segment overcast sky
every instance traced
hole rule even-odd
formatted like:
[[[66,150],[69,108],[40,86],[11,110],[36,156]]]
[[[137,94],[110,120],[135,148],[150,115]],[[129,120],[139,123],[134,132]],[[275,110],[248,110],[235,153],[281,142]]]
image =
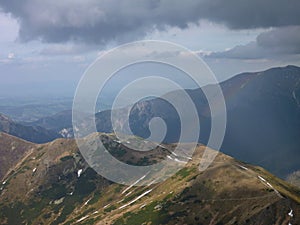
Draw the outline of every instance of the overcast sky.
[[[289,64],[300,65],[300,0],[200,0],[120,0],[64,0],[60,1],[44,0],[0,0],[0,95],[20,94],[31,95],[41,94],[64,95],[72,95],[77,84],[85,69],[102,52],[123,43],[138,40],[151,39],[171,41],[187,47],[202,56],[219,80],[224,80],[238,73],[246,71],[256,71],[278,66],[284,66]]]

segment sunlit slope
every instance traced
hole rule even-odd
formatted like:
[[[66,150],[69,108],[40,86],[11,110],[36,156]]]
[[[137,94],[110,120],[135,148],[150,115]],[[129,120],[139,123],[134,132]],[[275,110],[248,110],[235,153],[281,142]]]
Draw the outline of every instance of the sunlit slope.
[[[289,224],[300,224],[300,190],[277,178],[261,168],[242,163],[220,152],[207,170],[199,172],[199,163],[205,147],[199,144],[193,157],[184,168],[170,178],[163,182],[146,186],[126,186],[110,182],[94,172],[85,162],[78,150],[74,140],[59,139],[50,143],[34,146],[32,151],[4,178],[5,184],[1,185],[0,206],[0,224],[135,224]],[[160,146],[156,149],[154,154],[131,152],[124,146],[117,142],[114,135],[102,135],[100,140],[105,140],[106,145],[110,152],[122,161],[133,160],[127,163],[143,165],[159,160],[167,156],[175,162],[182,163],[179,157],[169,153],[175,145]],[[131,141],[141,142],[139,139],[132,137]],[[141,180],[148,179],[146,174]],[[293,217],[287,215],[292,211]]]

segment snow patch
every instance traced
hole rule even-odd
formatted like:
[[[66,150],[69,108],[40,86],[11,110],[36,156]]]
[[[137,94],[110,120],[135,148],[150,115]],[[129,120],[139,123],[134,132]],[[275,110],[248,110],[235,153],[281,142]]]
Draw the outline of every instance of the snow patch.
[[[109,204],[106,205],[102,208],[104,209],[110,206],[110,202]]]
[[[151,181],[147,186],[148,187],[154,183],[155,183],[157,179],[155,179]]]
[[[77,171],[77,173],[78,179],[80,177],[83,171],[84,170],[80,169]]]
[[[122,202],[123,201],[125,200],[123,199],[122,199],[118,201],[117,204]]]
[[[90,201],[92,198],[88,199],[84,204],[85,205],[87,205]]]
[[[245,170],[250,170],[246,167],[241,165],[238,165],[239,167]]]
[[[293,217],[293,210],[291,208],[291,210],[288,214],[288,216]]]
[[[258,177],[261,181],[266,182],[266,181],[263,177],[259,176]]]
[[[148,171],[148,173],[144,175],[132,184],[123,191],[122,194],[123,194],[133,187],[135,185],[144,179],[149,173]]]
[[[152,191],[152,189],[148,190],[133,200],[126,204],[118,208],[120,209],[124,208],[132,204],[137,201],[141,198],[143,197]]]
[[[85,216],[76,221],[77,223],[80,222],[81,222],[89,217],[90,216]]]
[[[283,197],[273,186],[262,177],[260,176],[257,177],[263,182],[264,186],[265,185],[274,190],[274,192],[279,196],[277,197],[283,198]]]
[[[171,151],[171,154],[175,156],[179,156],[177,154]]]
[[[176,158],[175,157],[175,161],[181,163],[188,163],[186,161],[182,161]]]
[[[140,206],[140,209],[144,208],[147,204],[142,204],[144,205]]]
[[[58,205],[62,203],[63,203],[65,197],[63,197],[59,199],[54,201],[53,203],[56,205]]]
[[[64,138],[72,138],[73,136],[71,131],[69,130],[71,129],[64,128],[58,133]]]
[[[167,158],[171,160],[173,160],[173,158],[171,156],[167,155]]]

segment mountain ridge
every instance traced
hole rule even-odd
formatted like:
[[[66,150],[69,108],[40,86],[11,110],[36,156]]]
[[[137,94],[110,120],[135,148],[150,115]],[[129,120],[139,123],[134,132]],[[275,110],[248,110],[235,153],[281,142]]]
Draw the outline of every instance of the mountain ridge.
[[[147,186],[134,186],[130,187],[110,182],[93,171],[86,163],[80,153],[74,140],[68,139],[58,139],[47,144],[35,145],[33,150],[7,176],[0,192],[0,224],[20,224],[28,222],[32,224],[121,224],[185,224],[286,224],[290,223],[295,224],[300,223],[300,190],[276,177],[259,167],[243,163],[223,154],[219,153],[209,168],[202,172],[197,169],[205,147],[199,144],[192,158],[183,169],[164,182]],[[124,154],[117,154],[118,159],[126,158],[126,154],[132,154],[116,141],[116,137],[111,134],[96,134],[106,140],[107,148],[113,154],[125,150]],[[176,144],[163,146],[171,151]],[[141,142],[141,139],[132,137],[131,141]],[[292,218],[288,214],[292,209],[294,213]]]
[[[0,142],[1,144],[0,149],[1,153],[0,158],[0,180],[2,180],[4,176],[8,173],[10,169],[17,165],[18,162],[27,154],[28,154],[34,145],[34,144],[18,138],[8,134],[0,132]]]
[[[45,143],[53,140],[62,136],[55,132],[54,131],[48,130],[40,126],[29,126],[25,125],[15,122],[8,117],[0,113],[0,131],[1,131],[23,139],[31,142],[40,143]]]
[[[223,143],[221,147],[221,151],[238,159],[263,166],[282,178],[286,178],[292,172],[299,170],[299,164],[296,159],[300,157],[298,147],[300,144],[298,136],[300,135],[300,108],[298,102],[300,102],[300,68],[295,66],[273,68],[265,71],[252,73],[244,73],[236,76],[220,84],[224,94],[227,111],[227,127]],[[157,116],[161,116],[165,120],[169,130],[166,135],[164,142],[168,143],[177,142],[180,132],[180,127],[179,118],[175,110],[161,99],[157,98],[158,99],[142,101],[135,104],[131,110],[130,121],[131,128],[134,134],[146,138],[151,134],[148,126],[151,119]],[[198,141],[202,143],[206,144],[210,133],[211,120],[210,111],[207,100],[204,93],[201,89],[194,89],[187,92],[196,105],[201,125],[201,132]],[[112,127],[109,121],[110,111],[97,113],[96,119],[98,127],[98,131],[108,132],[112,132]],[[176,90],[167,95],[173,95],[173,98],[177,97]],[[202,88],[209,91],[210,85]],[[117,123],[122,127],[122,120]],[[280,160],[286,156],[286,161]]]
[[[279,67],[257,72],[239,74],[227,80],[219,83],[224,93],[228,119],[224,142],[221,148],[221,151],[238,159],[263,166],[282,178],[286,178],[291,174],[300,169],[298,165],[297,159],[300,154],[298,148],[300,144],[299,140],[300,130],[300,109],[299,105],[300,99],[300,67],[294,66],[288,66],[284,67]],[[179,118],[174,108],[160,98],[147,100],[136,103],[131,110],[130,123],[134,134],[143,137],[148,137],[150,133],[148,125],[151,118],[158,116],[164,118],[169,129],[164,142],[169,143],[178,141],[180,129]],[[198,141],[206,145],[210,132],[211,118],[207,100],[201,88],[200,89],[186,90],[196,104],[201,124],[201,133]],[[41,125],[43,121],[60,136],[69,137],[73,137],[70,110],[66,119],[64,115],[57,114],[53,116],[31,123],[32,126]],[[97,131],[109,133],[112,132],[112,126],[110,121],[111,111],[107,110],[96,114]],[[167,94],[176,96],[176,91]],[[124,121],[117,121],[120,125],[124,124]],[[209,85],[205,87],[208,91],[211,85]],[[283,162],[282,158],[288,159]]]

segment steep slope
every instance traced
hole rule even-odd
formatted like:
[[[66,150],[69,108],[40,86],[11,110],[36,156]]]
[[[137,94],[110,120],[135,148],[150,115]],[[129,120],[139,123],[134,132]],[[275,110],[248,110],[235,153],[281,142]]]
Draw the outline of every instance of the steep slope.
[[[142,191],[152,190],[147,196],[144,201],[138,201],[130,205],[123,208],[124,204],[119,205],[116,210],[107,215],[99,224],[129,224],[289,224],[298,224],[299,218],[295,215],[299,213],[299,191],[290,187],[260,168],[249,165],[242,164],[224,155],[220,155],[213,164],[207,171],[199,173],[197,165],[195,161],[186,168],[177,173],[174,177],[159,185],[146,188]],[[292,209],[295,217],[291,218],[288,214]],[[288,189],[292,189],[296,192],[289,192],[283,193]],[[292,200],[284,194],[289,195],[293,200]]]
[[[0,132],[0,180],[4,179],[3,178],[9,170],[10,169],[14,167],[19,161],[23,159],[26,154],[28,154],[34,145],[34,144],[31,143],[12,136],[4,133]]]
[[[49,130],[48,130],[42,127],[36,126],[26,126],[15,122],[8,117],[4,115],[0,114],[0,131],[1,131],[23,139],[31,142],[38,143],[45,143],[53,140],[62,136],[57,133]]]
[[[223,144],[221,148],[222,152],[240,160],[259,165],[269,170],[273,173],[282,178],[287,178],[288,175],[299,170],[300,146],[300,97],[300,68],[295,66],[288,66],[281,68],[273,68],[266,71],[254,73],[246,73],[240,74],[220,84],[223,91],[227,108],[227,128]],[[147,137],[150,135],[149,122],[153,117],[160,117],[165,120],[168,127],[168,132],[163,142],[168,143],[177,142],[180,134],[180,121],[175,109],[168,103],[160,98],[156,99],[141,101],[134,105],[131,111],[129,122],[132,130],[135,135],[143,137]],[[201,124],[201,130],[199,142],[206,144],[210,133],[210,126],[211,122],[210,113],[206,97],[201,89],[186,90],[195,103],[199,116]],[[53,129],[64,137],[69,137],[73,135],[72,130],[71,115],[67,118],[68,113],[64,112],[59,114],[39,120],[34,124]],[[110,120],[111,112],[108,110],[96,114],[96,118],[97,128],[99,132],[112,132],[112,126]],[[183,101],[178,96],[178,91],[167,94],[179,101]],[[122,127],[125,122],[123,118],[117,123]],[[212,86],[210,85],[202,88],[209,91]],[[123,110],[119,110],[121,115]]]
[[[198,166],[204,149],[204,145],[198,145],[192,160],[185,167],[170,178],[161,183],[138,187],[130,187],[110,182],[95,173],[85,162],[78,151],[74,140],[59,139],[50,143],[35,146],[33,151],[23,159],[21,163],[9,174],[5,177],[6,183],[2,187],[0,198],[0,224],[131,224],[273,224],[300,224],[300,190],[275,177],[261,168],[242,163],[221,153],[206,171],[200,172]],[[107,135],[101,134],[100,138],[105,142],[110,152],[120,160],[124,161],[132,159],[127,163],[145,165],[145,160],[138,160],[145,158],[145,152],[132,152],[122,145],[117,143],[114,135]],[[150,154],[146,164],[170,154],[175,145],[167,145],[156,148],[156,154]],[[132,137],[131,141],[139,142],[142,140]],[[287,214],[293,210],[293,218]],[[178,156],[172,155],[173,161]],[[146,175],[144,179],[148,179]]]
[[[285,178],[291,173],[300,169],[299,164],[300,153],[299,149],[300,143],[300,98],[300,67],[288,66],[287,67],[270,69],[266,71],[254,73],[246,73],[238,75],[220,84],[224,94],[227,111],[227,125],[226,132],[223,144],[221,148],[222,152],[244,161],[262,166],[278,176]],[[132,109],[129,122],[132,130],[135,135],[144,137],[148,137],[150,133],[149,128],[149,121],[154,117],[158,116],[164,119],[168,127],[168,131],[164,141],[167,143],[177,142],[180,134],[180,121],[175,109],[170,104],[159,98],[156,99],[138,102]],[[210,125],[211,121],[210,110],[205,96],[202,89],[186,90],[195,103],[201,124],[201,130],[199,142],[206,144],[210,133]],[[110,111],[97,113],[97,127],[100,132],[109,132],[112,130],[110,122]],[[175,91],[168,94],[179,101],[184,101],[179,98],[178,92]],[[212,84],[202,88],[207,90],[211,90]],[[124,121],[117,121],[122,126]]]
[[[289,66],[288,67],[271,69],[267,71],[259,73],[241,75],[234,80],[229,80],[222,85],[226,98],[228,117],[227,130],[222,149],[224,153],[229,154],[239,159],[260,165],[268,169],[277,175],[285,178],[290,173],[299,170],[299,166],[300,150],[299,152],[300,141],[298,137],[300,136],[300,108],[299,104],[300,96],[300,68]],[[233,89],[235,93],[230,93]]]

